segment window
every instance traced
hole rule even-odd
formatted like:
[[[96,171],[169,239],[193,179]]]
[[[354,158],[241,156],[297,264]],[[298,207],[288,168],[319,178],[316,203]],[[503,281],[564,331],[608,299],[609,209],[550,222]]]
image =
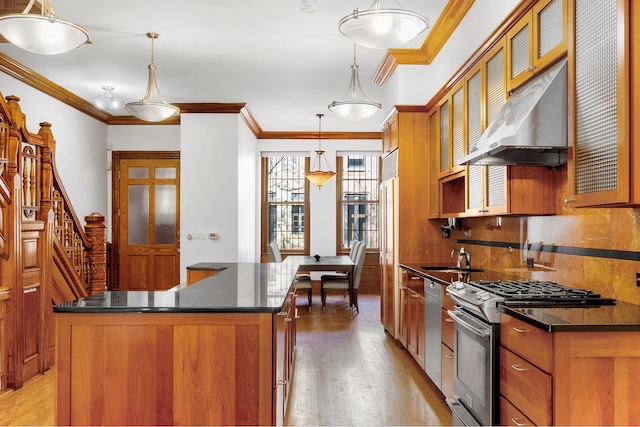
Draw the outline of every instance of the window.
[[[347,251],[355,240],[362,240],[367,244],[367,248],[378,249],[379,245],[378,239],[379,179],[380,159],[378,155],[362,154],[364,155],[349,155],[339,156],[337,160],[338,176],[337,190],[338,194],[338,222],[341,226],[338,235],[338,252]]]
[[[262,246],[265,252],[268,243],[275,242],[283,253],[308,253],[308,214],[308,203],[307,198],[308,184],[304,174],[309,168],[309,158],[304,156],[295,156],[277,155],[279,156],[263,157],[262,162],[263,207],[262,212]]]

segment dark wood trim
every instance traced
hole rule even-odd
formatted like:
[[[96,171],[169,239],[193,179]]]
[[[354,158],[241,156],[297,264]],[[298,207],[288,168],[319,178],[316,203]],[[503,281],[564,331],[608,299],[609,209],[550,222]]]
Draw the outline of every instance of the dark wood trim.
[[[144,121],[136,117],[132,116],[111,116],[106,122],[107,125],[180,125],[180,116],[174,116],[160,122],[150,122]]]
[[[256,137],[259,139],[283,139],[306,140],[318,139],[319,135],[321,140],[346,140],[348,139],[361,140],[371,139],[376,140],[380,140],[382,136],[382,132],[322,132],[319,134],[318,132],[296,131],[289,132],[285,131],[279,132],[270,132],[266,131]]]

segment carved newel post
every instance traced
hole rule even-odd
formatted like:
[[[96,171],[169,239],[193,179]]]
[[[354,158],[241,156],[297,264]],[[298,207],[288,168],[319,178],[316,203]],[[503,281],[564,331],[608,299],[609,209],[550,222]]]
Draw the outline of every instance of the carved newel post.
[[[105,217],[97,212],[93,213],[85,217],[86,224],[85,228],[85,232],[91,243],[91,246],[87,253],[87,259],[89,267],[89,294],[92,295],[106,291],[107,276],[106,265],[107,261],[106,230]]]

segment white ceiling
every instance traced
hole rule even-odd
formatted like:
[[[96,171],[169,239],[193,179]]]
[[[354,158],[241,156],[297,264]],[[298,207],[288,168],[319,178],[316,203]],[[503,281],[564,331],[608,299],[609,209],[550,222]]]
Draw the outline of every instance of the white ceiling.
[[[245,103],[264,131],[317,131],[316,113],[326,113],[322,125],[323,131],[377,131],[388,106],[371,118],[360,122],[348,122],[334,116],[326,109],[328,104],[343,97],[348,86],[353,55],[353,44],[338,31],[338,21],[356,8],[369,9],[373,0],[319,0],[315,13],[308,14],[300,11],[303,0],[53,0],[54,9],[59,17],[82,26],[89,32],[91,42],[65,54],[46,56],[29,53],[7,43],[0,44],[0,51],[82,98],[89,100],[102,95],[102,85],[114,86],[114,96],[127,102],[141,99],[146,89],[151,43],[144,33],[157,32],[160,36],[155,42],[155,58],[158,86],[167,102],[184,103]],[[370,81],[387,51],[358,47],[357,54],[361,82],[365,93],[371,101],[382,102],[383,89]],[[448,0],[400,0],[401,7],[423,14],[432,27]],[[403,47],[420,47],[427,35],[427,30]]]

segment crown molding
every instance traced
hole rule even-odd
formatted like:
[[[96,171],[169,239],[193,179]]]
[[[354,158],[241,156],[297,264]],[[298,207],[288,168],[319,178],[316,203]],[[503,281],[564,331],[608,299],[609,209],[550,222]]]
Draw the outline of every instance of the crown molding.
[[[421,47],[416,49],[389,49],[375,73],[373,78],[373,82],[381,86],[385,84],[395,70],[398,65],[429,65],[435,58],[451,35],[459,25],[475,0],[449,0],[442,12],[433,26]]]
[[[81,98],[4,54],[0,52],[0,71],[66,104],[91,117],[108,125],[180,125],[180,116],[175,116],[160,122],[147,122],[132,116],[126,116],[112,115],[96,107],[92,103]],[[287,139],[302,140],[318,138],[318,133],[309,132],[263,131],[245,103],[175,103],[174,105],[181,109],[181,114],[207,113],[212,114],[239,114],[257,139]],[[381,139],[381,132],[328,132],[322,134],[322,139],[353,139],[357,140],[370,139]]]

